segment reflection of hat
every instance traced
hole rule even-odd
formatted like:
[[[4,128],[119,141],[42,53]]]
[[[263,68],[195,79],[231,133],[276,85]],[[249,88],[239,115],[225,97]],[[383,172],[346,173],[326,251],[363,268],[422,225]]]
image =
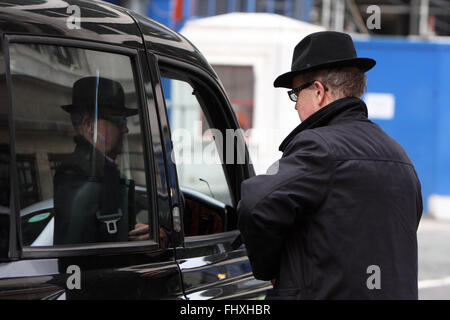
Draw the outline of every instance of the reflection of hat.
[[[99,115],[116,116],[126,116],[136,115],[139,111],[136,109],[130,109],[125,107],[125,97],[123,89],[119,82],[105,78],[92,76],[79,79],[73,84],[72,99],[72,104],[61,106],[65,111],[71,113],[83,111],[94,112],[96,108]]]
[[[299,74],[311,71],[333,67],[350,66],[357,67],[365,72],[371,69],[376,64],[375,60],[368,58],[358,58],[351,38],[348,34],[332,31],[324,31],[310,34],[298,43],[294,50],[291,68],[291,71],[280,75],[274,82],[274,87],[279,87],[292,88],[292,79]]]

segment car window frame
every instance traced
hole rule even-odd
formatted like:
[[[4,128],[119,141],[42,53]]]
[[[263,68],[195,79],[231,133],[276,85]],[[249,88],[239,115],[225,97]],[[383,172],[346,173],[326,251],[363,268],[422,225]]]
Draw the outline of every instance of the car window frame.
[[[3,45],[5,56],[7,87],[9,99],[9,111],[11,146],[12,155],[11,160],[12,177],[14,181],[11,187],[12,199],[10,206],[11,213],[14,217],[11,228],[14,232],[15,241],[10,242],[12,258],[47,258],[71,256],[106,254],[115,254],[148,251],[156,251],[160,250],[159,237],[159,223],[157,197],[154,192],[156,189],[155,172],[151,133],[147,100],[151,98],[147,96],[143,83],[143,76],[142,72],[143,64],[138,49],[105,42],[56,37],[8,34],[4,36]],[[142,111],[141,130],[145,161],[147,191],[150,187],[151,192],[147,192],[149,201],[149,211],[153,212],[149,217],[149,223],[152,227],[153,239],[138,241],[99,243],[33,247],[29,246],[23,246],[21,228],[19,196],[15,144],[15,133],[14,114],[12,98],[12,88],[10,66],[9,45],[14,43],[64,46],[82,49],[125,55],[129,57],[135,80],[136,92]]]
[[[7,248],[8,252],[1,252],[0,261],[5,261],[16,260],[18,257],[18,253],[16,239],[16,233],[17,219],[21,219],[14,214],[17,205],[14,200],[14,190],[16,189],[15,184],[17,180],[15,164],[12,160],[15,153],[13,141],[14,141],[14,133],[11,128],[11,125],[13,121],[12,116],[12,103],[10,94],[11,90],[9,74],[9,51],[7,46],[5,36],[1,40],[1,56],[3,59],[4,66],[1,75],[2,79],[1,80],[6,85],[3,89],[0,102],[6,104],[7,114],[7,129],[9,136],[9,160],[10,178],[9,176],[10,184],[10,194],[8,218],[9,225],[8,230],[9,234],[0,240],[7,240]]]
[[[210,94],[215,96],[219,103],[224,107],[222,111],[226,113],[224,118],[226,122],[223,127],[230,128],[240,128],[237,120],[223,86],[216,80],[215,75],[211,75],[210,72],[200,67],[175,58],[153,52],[150,53],[155,57],[154,66],[158,71],[159,82],[161,83],[161,65],[169,69],[189,75],[189,78],[193,78],[197,82],[203,83]],[[233,208],[237,209],[237,204],[240,199],[240,183],[244,180],[254,175],[254,169],[250,162],[248,146],[244,141],[245,145],[246,159],[245,164],[222,164],[229,188]],[[205,235],[191,236],[185,236],[182,231],[184,247],[200,247],[205,245],[222,241],[227,238],[236,238],[240,233],[238,229],[218,233]],[[164,95],[160,96],[162,97],[157,96],[158,104],[164,107],[158,109],[168,126],[170,132],[170,127]],[[176,170],[176,164],[172,162],[168,167],[168,170],[173,170],[176,178],[176,187],[179,191],[178,174]],[[169,138],[172,143],[171,135]],[[181,229],[184,230],[184,224]],[[176,200],[181,203],[180,199]],[[163,90],[161,85],[161,91]]]

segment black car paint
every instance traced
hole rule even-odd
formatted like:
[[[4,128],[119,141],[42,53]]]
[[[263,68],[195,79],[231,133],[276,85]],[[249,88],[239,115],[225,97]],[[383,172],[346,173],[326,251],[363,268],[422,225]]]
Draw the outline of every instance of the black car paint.
[[[97,299],[210,299],[253,298],[262,296],[269,285],[253,278],[244,246],[234,251],[230,244],[240,232],[233,231],[207,236],[197,236],[184,239],[183,232],[174,230],[171,212],[176,205],[182,210],[182,196],[179,190],[174,163],[170,159],[171,146],[170,133],[158,67],[179,68],[187,70],[208,86],[223,107],[217,110],[217,117],[221,117],[223,128],[239,128],[228,100],[216,74],[196,48],[183,37],[162,25],[122,8],[98,1],[70,1],[58,2],[42,1],[3,1],[0,5],[0,28],[2,43],[0,55],[2,62],[0,69],[0,120],[10,133],[10,156],[7,160],[11,173],[10,182],[11,197],[10,206],[1,215],[2,232],[0,236],[0,299]],[[147,130],[146,153],[152,165],[158,157],[164,162],[169,191],[157,183],[158,179],[149,178],[156,193],[148,196],[156,198],[160,214],[159,224],[169,229],[169,247],[154,241],[139,243],[89,245],[73,247],[44,247],[38,248],[22,247],[20,236],[20,218],[17,191],[17,182],[14,157],[14,134],[8,77],[8,41],[26,42],[61,43],[94,48],[98,50],[127,50],[132,52],[138,64],[140,95],[145,107],[144,120]],[[225,168],[232,190],[232,196],[235,206],[239,197],[240,181],[254,174],[252,166],[248,164],[238,165],[226,164]],[[67,5],[77,5],[81,10],[81,29],[67,29]],[[81,290],[68,290],[71,264],[79,266],[82,273]],[[162,149],[154,148],[155,144],[162,145]],[[154,234],[158,234],[158,228],[154,227]]]

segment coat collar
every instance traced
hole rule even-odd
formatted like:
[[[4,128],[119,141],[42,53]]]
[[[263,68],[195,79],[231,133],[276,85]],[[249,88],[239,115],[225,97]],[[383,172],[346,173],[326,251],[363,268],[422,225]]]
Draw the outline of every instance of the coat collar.
[[[307,129],[312,129],[325,126],[334,123],[342,122],[350,120],[367,120],[368,114],[366,105],[361,99],[354,97],[348,97],[336,100],[314,113],[299,125],[284,139],[279,148],[283,153],[287,146],[294,138],[299,133]]]
[[[93,157],[104,160],[108,163],[114,166],[117,166],[114,159],[111,158],[105,154],[104,154],[94,147],[84,136],[80,135],[76,135],[74,138],[74,143],[75,141],[76,147],[75,152],[77,152],[84,155],[85,156],[87,160],[91,161]]]
[[[78,135],[73,138],[76,145],[74,153],[76,156],[77,161],[76,165],[83,167],[83,171],[89,176],[98,177],[102,177],[106,166],[112,167],[117,169],[117,165],[114,160],[104,154],[94,147],[83,135]]]

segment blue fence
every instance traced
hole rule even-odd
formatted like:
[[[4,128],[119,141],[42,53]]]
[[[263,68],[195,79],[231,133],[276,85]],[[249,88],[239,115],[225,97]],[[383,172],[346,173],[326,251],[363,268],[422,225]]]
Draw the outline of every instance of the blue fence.
[[[450,195],[450,83],[449,79],[450,69],[450,42],[444,43],[395,39],[372,38],[368,41],[354,41],[359,56],[370,57],[377,61],[377,65],[367,73],[368,81],[367,86],[368,92],[393,94],[395,98],[395,112],[392,120],[375,120],[384,130],[398,141],[405,149],[414,163],[422,184],[422,189],[424,200],[424,211],[426,212],[428,204],[427,199],[430,194]]]

